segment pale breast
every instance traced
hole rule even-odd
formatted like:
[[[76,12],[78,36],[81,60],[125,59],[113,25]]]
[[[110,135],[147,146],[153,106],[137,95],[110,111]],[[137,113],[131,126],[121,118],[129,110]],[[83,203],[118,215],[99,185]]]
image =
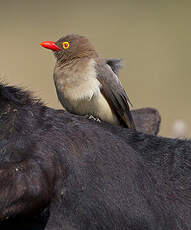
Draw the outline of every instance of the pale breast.
[[[114,124],[118,124],[118,119],[113,113],[111,109],[103,95],[101,94],[100,89],[101,86],[99,82],[96,77],[96,72],[94,66],[95,66],[95,62],[92,58],[84,69],[80,69],[80,66],[75,66],[75,68],[71,68],[67,70],[63,70],[63,72],[59,71],[58,74],[55,70],[54,79],[58,96],[61,103],[65,108],[67,110],[73,113],[81,115],[92,115],[96,117],[106,121]]]
[[[56,87],[63,95],[66,99],[74,103],[76,101],[86,98],[90,101],[91,97],[99,91],[100,84],[98,80],[96,78],[96,72],[94,67],[95,63],[94,59],[90,59],[88,65],[87,63],[85,67],[79,63],[70,68],[63,69],[63,71],[61,71],[55,72],[54,78]]]
[[[106,121],[113,124],[119,124],[119,120],[118,119],[111,109],[111,108],[104,96],[103,96],[101,92],[99,94],[92,98],[92,102],[94,110],[92,114],[93,114],[97,117],[104,121]]]
[[[109,105],[104,97],[101,92],[99,92],[90,99],[92,100],[81,99],[83,100],[78,101],[78,102],[73,108],[73,113],[81,115],[92,115],[95,117],[100,119],[101,120],[106,121],[113,124],[119,124],[119,122],[116,116],[111,109]]]

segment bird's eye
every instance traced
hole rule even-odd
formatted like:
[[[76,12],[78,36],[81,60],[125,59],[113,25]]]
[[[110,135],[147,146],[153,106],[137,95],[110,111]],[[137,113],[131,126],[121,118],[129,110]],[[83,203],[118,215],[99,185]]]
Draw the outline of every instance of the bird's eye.
[[[64,49],[68,49],[70,45],[69,46],[69,42],[63,42],[62,46],[63,46]]]

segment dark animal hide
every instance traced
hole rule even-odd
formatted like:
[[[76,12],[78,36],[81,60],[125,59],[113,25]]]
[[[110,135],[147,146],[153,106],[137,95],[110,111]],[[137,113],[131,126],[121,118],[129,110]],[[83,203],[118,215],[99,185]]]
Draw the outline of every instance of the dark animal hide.
[[[113,126],[104,122],[100,123],[59,110],[55,110],[44,106],[41,102],[32,99],[27,93],[16,88],[0,85],[0,92],[0,229],[4,230],[16,228],[24,230],[34,230],[38,229],[53,230],[126,230],[130,229],[139,230],[165,230],[191,229],[191,141],[164,138],[135,131],[117,126]]]

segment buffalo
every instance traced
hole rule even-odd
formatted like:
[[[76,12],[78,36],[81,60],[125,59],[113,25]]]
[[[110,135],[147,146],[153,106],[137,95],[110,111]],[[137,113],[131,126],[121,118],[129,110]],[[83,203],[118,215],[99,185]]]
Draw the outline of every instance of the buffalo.
[[[56,110],[46,106],[39,100],[32,97],[29,93],[18,88],[0,84],[0,229],[4,230],[16,228],[23,230],[113,230],[141,230],[190,229],[191,223],[191,141],[187,140],[166,138],[156,136],[160,122],[160,117],[157,111],[150,108],[132,111],[137,131],[102,122],[98,122],[60,110]]]

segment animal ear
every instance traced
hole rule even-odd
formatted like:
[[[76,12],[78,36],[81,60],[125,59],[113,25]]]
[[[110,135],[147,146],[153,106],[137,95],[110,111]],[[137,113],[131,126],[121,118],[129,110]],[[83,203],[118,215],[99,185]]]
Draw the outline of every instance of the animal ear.
[[[156,109],[152,108],[140,108],[142,109],[132,110],[131,111],[135,125],[137,131],[143,132],[148,134],[157,135],[159,131],[161,119],[159,112]]]
[[[106,59],[106,63],[110,66],[113,72],[114,72],[117,76],[120,69],[122,66],[122,60],[120,59]]]

